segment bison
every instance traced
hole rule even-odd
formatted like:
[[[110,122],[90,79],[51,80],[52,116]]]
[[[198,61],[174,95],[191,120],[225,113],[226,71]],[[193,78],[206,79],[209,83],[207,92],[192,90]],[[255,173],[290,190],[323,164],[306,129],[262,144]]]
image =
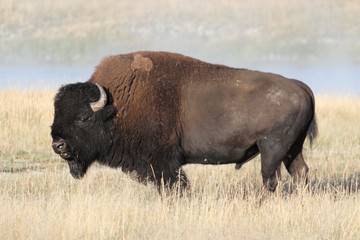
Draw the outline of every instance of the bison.
[[[55,109],[54,120],[51,127],[52,145],[54,151],[67,161],[73,178],[82,178],[91,164],[95,162],[113,167],[119,167],[125,172],[132,172],[140,182],[153,181],[161,193],[162,187],[187,189],[188,183],[186,175],[181,167],[186,164],[235,164],[237,168],[261,153],[261,173],[265,188],[273,192],[277,185],[277,170],[283,161],[286,168],[296,182],[306,179],[308,168],[302,156],[303,142],[308,135],[310,142],[317,136],[314,96],[309,87],[302,82],[274,74],[207,63],[196,59],[173,53],[145,51],[107,57],[98,66],[88,82],[70,84],[61,87],[55,97],[54,105]]]

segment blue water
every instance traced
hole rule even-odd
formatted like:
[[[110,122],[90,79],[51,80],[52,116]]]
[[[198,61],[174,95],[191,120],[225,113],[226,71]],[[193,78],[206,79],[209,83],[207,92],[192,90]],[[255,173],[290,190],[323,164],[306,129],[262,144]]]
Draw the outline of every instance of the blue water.
[[[304,82],[310,86],[316,94],[341,95],[356,95],[360,96],[360,67],[348,65],[341,66],[303,67],[294,67],[275,65],[267,65],[255,67],[245,66],[248,68],[269,72],[277,73],[290,78],[294,78]],[[0,67],[0,90],[4,90],[10,88],[30,89],[34,90],[43,89],[56,89],[65,84],[76,82],[83,82],[88,80],[94,70],[94,66],[82,67],[47,66],[12,66]]]
[[[49,89],[57,89],[61,86],[65,84],[77,82],[82,82],[87,81],[90,77],[94,69],[94,66],[88,67],[75,67],[53,66],[21,66],[1,67],[0,65],[0,89],[16,88],[25,90],[28,89],[34,90]]]

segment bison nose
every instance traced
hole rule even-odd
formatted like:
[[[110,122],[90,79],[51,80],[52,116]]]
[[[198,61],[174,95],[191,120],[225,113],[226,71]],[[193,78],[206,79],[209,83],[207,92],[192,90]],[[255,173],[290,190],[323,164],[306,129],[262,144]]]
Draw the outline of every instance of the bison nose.
[[[55,153],[59,154],[65,151],[66,151],[66,143],[64,139],[59,139],[55,141],[54,142],[53,140],[52,147]]]

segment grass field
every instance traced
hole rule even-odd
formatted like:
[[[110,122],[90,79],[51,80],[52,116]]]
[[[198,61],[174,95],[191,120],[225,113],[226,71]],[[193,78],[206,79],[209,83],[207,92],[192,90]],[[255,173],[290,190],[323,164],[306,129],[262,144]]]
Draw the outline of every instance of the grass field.
[[[356,97],[339,97],[321,96],[317,97],[317,115],[320,134],[311,150],[306,143],[305,156],[310,169],[311,185],[292,194],[288,189],[288,175],[284,173],[284,178],[275,194],[268,196],[263,196],[259,158],[244,165],[241,170],[235,171],[233,165],[225,166],[209,166],[193,165],[185,167],[192,185],[191,194],[181,198],[174,196],[161,198],[153,185],[145,186],[137,183],[119,170],[96,166],[92,167],[83,180],[74,180],[70,175],[64,162],[52,153],[49,127],[52,121],[54,91],[27,91],[5,90],[0,92],[0,139],[0,161],[1,165],[0,182],[0,231],[2,239],[360,239],[360,127],[360,99]]]

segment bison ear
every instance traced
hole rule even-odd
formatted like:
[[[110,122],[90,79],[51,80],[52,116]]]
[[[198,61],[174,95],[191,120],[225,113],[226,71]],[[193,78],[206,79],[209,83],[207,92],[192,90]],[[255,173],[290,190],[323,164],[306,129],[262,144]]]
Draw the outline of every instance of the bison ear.
[[[95,112],[102,110],[105,106],[107,102],[107,95],[104,89],[97,83],[94,84],[98,87],[100,95],[99,100],[98,100],[95,102],[91,102],[90,105],[91,109]]]

